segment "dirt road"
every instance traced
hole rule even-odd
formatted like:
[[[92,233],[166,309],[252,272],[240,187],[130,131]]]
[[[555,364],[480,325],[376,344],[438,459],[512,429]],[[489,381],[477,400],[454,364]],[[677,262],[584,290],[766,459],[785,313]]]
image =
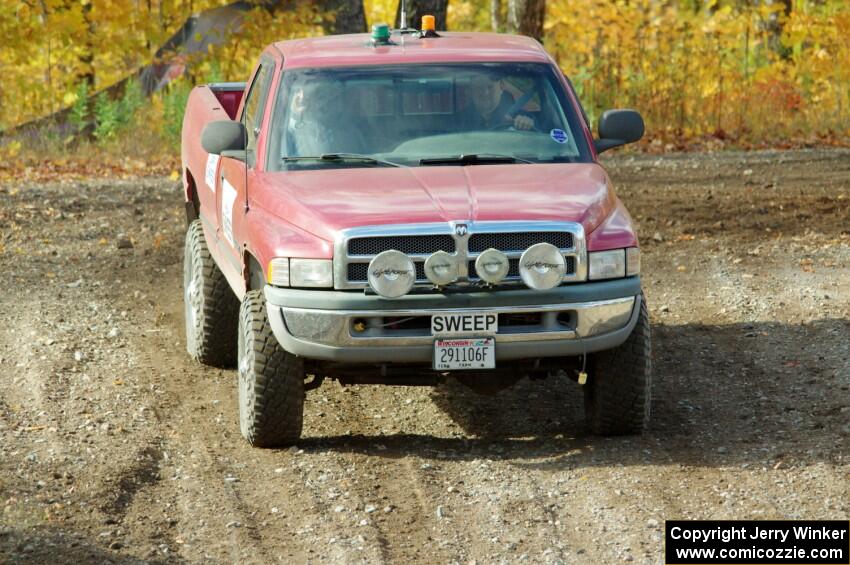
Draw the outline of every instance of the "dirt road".
[[[619,192],[641,227],[644,281],[653,324],[655,381],[651,431],[642,437],[603,439],[581,433],[581,391],[572,382],[526,382],[492,397],[477,396],[457,385],[438,388],[342,387],[333,381],[308,394],[304,440],[288,451],[249,448],[238,432],[235,373],[194,365],[184,352],[181,286],[183,219],[178,184],[164,179],[0,187],[0,562],[104,563],[175,562],[426,562],[662,563],[663,520],[675,518],[848,518],[850,514],[850,151],[805,151],[785,153],[617,157],[607,161]]]

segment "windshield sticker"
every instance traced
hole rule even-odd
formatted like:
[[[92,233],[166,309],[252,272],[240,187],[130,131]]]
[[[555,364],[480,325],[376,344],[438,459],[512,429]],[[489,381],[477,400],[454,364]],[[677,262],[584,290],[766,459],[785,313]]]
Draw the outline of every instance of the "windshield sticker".
[[[213,192],[216,192],[215,179],[219,161],[219,155],[209,154],[207,160],[205,174],[206,183]]]
[[[236,190],[226,179],[222,179],[222,188],[223,188],[221,204],[222,226],[225,236],[232,246],[236,248],[235,238],[233,232],[233,210],[237,194]]]
[[[553,140],[560,144],[566,143],[568,139],[567,133],[564,130],[555,128],[550,131],[550,135]]]

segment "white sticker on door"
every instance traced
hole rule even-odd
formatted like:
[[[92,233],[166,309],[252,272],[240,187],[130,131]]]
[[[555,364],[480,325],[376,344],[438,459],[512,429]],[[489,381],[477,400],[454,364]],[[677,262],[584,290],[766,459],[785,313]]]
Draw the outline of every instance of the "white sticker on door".
[[[209,154],[207,160],[205,174],[206,183],[214,193],[216,190],[215,181],[220,155]]]
[[[226,238],[235,249],[236,247],[233,231],[233,213],[235,202],[237,195],[237,191],[226,179],[222,179],[222,194],[221,207],[222,229]]]

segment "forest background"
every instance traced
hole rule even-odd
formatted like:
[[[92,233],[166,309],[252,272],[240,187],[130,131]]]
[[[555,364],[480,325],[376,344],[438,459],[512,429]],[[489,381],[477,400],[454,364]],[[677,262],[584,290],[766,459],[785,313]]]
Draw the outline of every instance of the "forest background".
[[[516,32],[537,37],[573,81],[592,122],[608,107],[639,108],[647,121],[647,135],[638,149],[657,152],[700,149],[850,145],[850,1],[841,0],[407,0],[413,25],[421,13],[436,13],[439,29]],[[59,170],[68,167],[101,170],[173,170],[178,162],[182,114],[191,85],[213,81],[245,81],[262,48],[274,40],[364,30],[374,22],[399,22],[397,0],[256,1],[231,3],[219,0],[0,0],[0,74],[0,172]],[[187,17],[211,12],[230,17],[235,7],[239,16],[215,38],[185,37]],[[201,49],[189,54],[179,40],[201,44]],[[162,71],[152,81],[144,68]]]

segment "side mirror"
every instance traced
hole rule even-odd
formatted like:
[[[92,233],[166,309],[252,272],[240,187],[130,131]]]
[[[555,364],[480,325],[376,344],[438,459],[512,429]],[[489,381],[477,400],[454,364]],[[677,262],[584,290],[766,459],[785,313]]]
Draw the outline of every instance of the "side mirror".
[[[212,154],[221,155],[226,152],[231,151],[244,151],[246,148],[246,130],[243,123],[237,121],[227,120],[211,121],[204,127],[201,137],[201,144],[204,150]]]
[[[639,112],[629,109],[614,109],[605,111],[600,118],[598,126],[599,139],[595,141],[595,146],[598,153],[626,144],[638,141],[645,133],[645,124]]]

